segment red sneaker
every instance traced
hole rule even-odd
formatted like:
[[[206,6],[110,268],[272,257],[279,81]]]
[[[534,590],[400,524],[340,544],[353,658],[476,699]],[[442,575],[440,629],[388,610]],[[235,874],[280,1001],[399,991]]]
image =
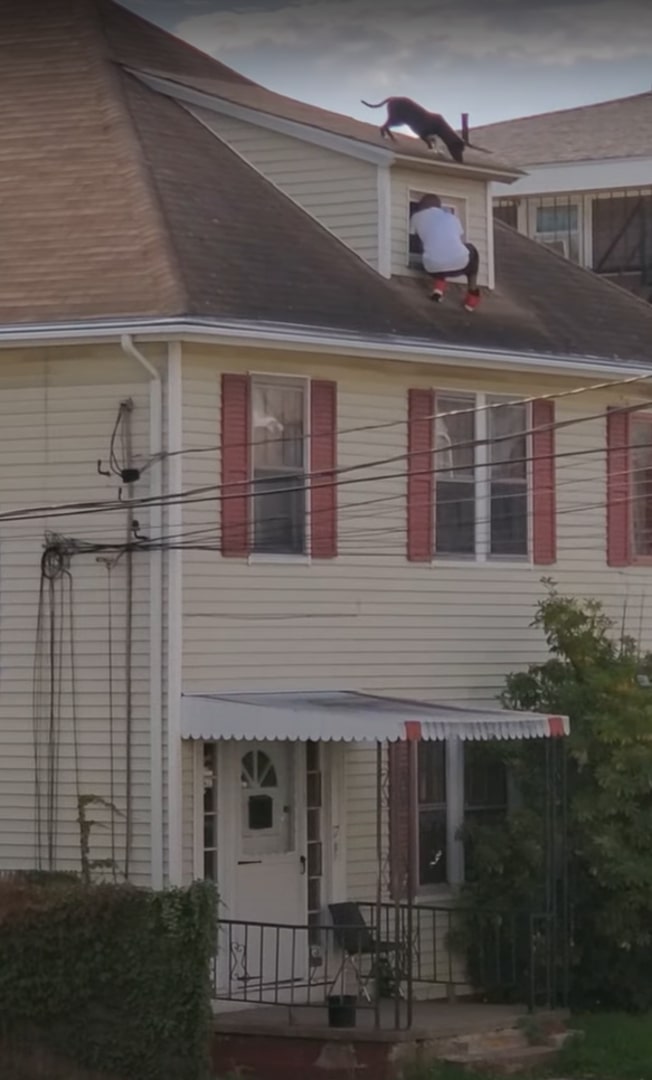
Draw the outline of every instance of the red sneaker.
[[[447,284],[445,279],[435,279],[434,281],[430,298],[436,302],[440,302],[443,299]]]
[[[465,309],[470,312],[474,311],[479,305],[481,298],[480,291],[478,290],[471,291],[469,290],[464,298],[463,305]]]

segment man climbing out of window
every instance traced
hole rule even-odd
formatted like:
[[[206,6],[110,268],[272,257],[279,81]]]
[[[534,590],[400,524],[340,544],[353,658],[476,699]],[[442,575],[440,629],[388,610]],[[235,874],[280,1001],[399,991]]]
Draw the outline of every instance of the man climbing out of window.
[[[479,262],[478,252],[474,245],[465,243],[463,227],[457,216],[443,209],[438,195],[428,194],[421,198],[411,218],[410,233],[417,236],[421,243],[423,269],[433,280],[431,299],[437,302],[442,301],[446,287],[446,278],[466,275],[468,286],[462,305],[468,311],[473,311],[480,303],[480,291],[477,285]]]

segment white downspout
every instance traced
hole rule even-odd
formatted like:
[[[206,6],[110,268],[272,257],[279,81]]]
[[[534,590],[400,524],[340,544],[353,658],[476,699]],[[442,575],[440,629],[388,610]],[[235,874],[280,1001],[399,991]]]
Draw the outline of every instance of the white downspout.
[[[168,624],[167,649],[167,802],[168,824],[168,883],[177,887],[183,883],[183,770],[181,724],[183,637],[182,619],[183,615],[183,553],[180,547],[171,546],[167,554]],[[168,344],[167,414],[168,488],[171,493],[183,491],[182,364],[182,347],[179,341]],[[183,525],[183,506],[172,499],[167,509],[167,532],[170,537],[181,537]],[[195,788],[194,798],[199,797]]]
[[[149,701],[150,725],[150,820],[151,856],[151,885],[155,890],[163,887],[163,717],[162,713],[163,649],[163,619],[162,614],[163,578],[163,562],[161,549],[153,548],[150,552],[149,572],[150,674]],[[161,376],[155,366],[136,348],[130,335],[124,333],[120,340],[122,351],[142,366],[150,377],[149,453],[151,458],[149,494],[153,501],[149,509],[148,535],[154,540],[162,535],[162,509],[160,500],[162,493],[163,411],[163,386]]]

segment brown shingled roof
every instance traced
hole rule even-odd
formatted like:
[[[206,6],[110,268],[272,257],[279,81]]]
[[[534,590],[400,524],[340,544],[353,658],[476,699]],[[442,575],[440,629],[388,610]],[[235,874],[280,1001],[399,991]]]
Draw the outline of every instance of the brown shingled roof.
[[[652,156],[652,91],[590,105],[530,116],[477,127],[471,132],[471,139],[481,143],[498,155],[502,155],[521,166],[539,164]]]
[[[428,319],[404,306],[398,293],[370,267],[191,116],[180,104],[147,88],[132,75],[123,74],[130,109],[184,281],[188,314],[243,320],[286,323],[377,333],[429,333]]]
[[[4,0],[0,8],[0,37],[5,45],[3,75],[6,98],[0,120],[3,190],[0,211],[3,269],[0,279],[0,322],[29,324],[131,316],[196,316],[363,334],[368,339],[398,335],[441,344],[648,361],[652,329],[652,307],[498,224],[496,228],[497,287],[474,316],[464,312],[453,296],[438,307],[427,302],[420,281],[386,281],[238,156],[175,100],[151,89],[112,61],[131,51],[130,64],[138,67],[142,55],[176,48],[175,40],[103,0],[68,0],[64,6],[48,0]],[[179,42],[179,55],[166,56],[166,65],[184,70],[204,60]]]
[[[48,0],[2,0],[0,11],[3,98],[0,113],[0,173],[3,182],[0,203],[0,319],[5,322],[29,322],[74,314],[79,317],[179,311],[183,305],[179,279],[170,256],[168,242],[127,113],[116,73],[103,59],[104,43],[95,5],[82,0],[53,3]]]
[[[91,0],[97,11],[106,43],[113,56],[126,66],[147,67],[164,69],[172,76],[182,76],[217,79],[226,84],[255,87],[255,82],[166,31],[111,0]]]
[[[210,77],[176,75],[168,71],[141,66],[140,70],[144,73],[182,85],[221,100],[246,108],[284,119],[395,153],[399,157],[418,158],[459,172],[460,166],[454,163],[445,149],[429,150],[422,141],[415,137],[394,132],[394,141],[383,138],[379,130],[382,119],[377,124],[365,122],[284,96],[256,84],[240,85],[214,75]],[[519,167],[492,154],[468,149],[464,153],[464,165],[487,172],[516,178],[519,174]],[[382,118],[385,113],[380,109],[377,115]]]

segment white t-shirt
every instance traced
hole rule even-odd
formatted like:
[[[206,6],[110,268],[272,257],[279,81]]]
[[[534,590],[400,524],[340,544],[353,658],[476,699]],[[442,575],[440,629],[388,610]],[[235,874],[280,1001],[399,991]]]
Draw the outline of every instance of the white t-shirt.
[[[414,213],[411,218],[410,233],[418,236],[421,241],[423,250],[422,259],[424,269],[429,273],[463,270],[469,262],[469,251],[463,241],[463,227],[458,217],[442,208],[432,207]]]

